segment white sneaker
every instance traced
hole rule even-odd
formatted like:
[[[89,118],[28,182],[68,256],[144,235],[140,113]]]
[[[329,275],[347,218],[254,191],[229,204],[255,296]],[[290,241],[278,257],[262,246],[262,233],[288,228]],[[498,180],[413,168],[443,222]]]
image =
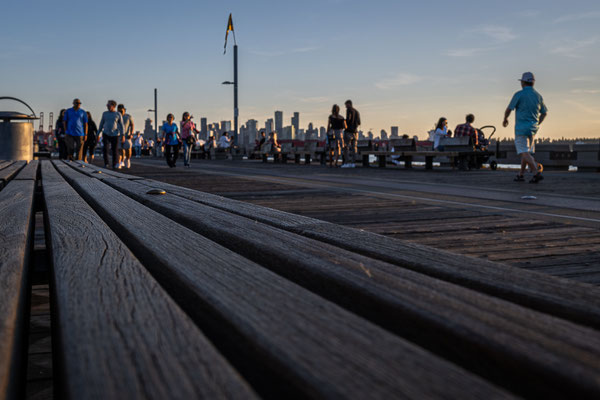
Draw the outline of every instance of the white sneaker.
[[[120,162],[117,166],[117,169],[122,169],[123,165],[122,161],[121,164]]]
[[[129,169],[131,165],[130,163],[130,159],[127,159],[126,168]]]
[[[350,164],[349,168],[356,168],[356,166],[353,162],[352,164]]]
[[[349,168],[350,166],[350,164],[342,164],[340,168]]]

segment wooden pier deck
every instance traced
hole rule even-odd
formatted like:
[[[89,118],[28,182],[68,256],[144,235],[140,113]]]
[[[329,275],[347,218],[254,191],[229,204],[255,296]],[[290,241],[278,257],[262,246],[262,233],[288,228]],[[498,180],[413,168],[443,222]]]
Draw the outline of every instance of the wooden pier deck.
[[[277,165],[248,161],[216,161],[194,160],[191,168],[168,168],[162,160],[134,160],[129,173],[273,208],[365,230],[442,249],[589,283],[600,285],[600,173],[547,172],[545,181],[537,185],[512,182],[514,171],[482,171],[462,172],[446,170],[431,171],[394,169],[332,169],[316,165]],[[522,199],[523,196],[536,196],[533,200]]]

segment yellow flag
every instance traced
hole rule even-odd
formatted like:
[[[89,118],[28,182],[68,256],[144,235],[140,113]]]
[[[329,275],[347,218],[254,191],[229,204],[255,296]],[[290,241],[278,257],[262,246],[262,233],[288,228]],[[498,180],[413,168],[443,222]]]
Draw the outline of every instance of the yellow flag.
[[[232,14],[230,13],[228,21],[225,39],[224,50],[224,54],[226,53],[226,49],[227,43],[228,34],[230,31],[234,32],[234,42],[235,40],[235,34],[232,19]]]

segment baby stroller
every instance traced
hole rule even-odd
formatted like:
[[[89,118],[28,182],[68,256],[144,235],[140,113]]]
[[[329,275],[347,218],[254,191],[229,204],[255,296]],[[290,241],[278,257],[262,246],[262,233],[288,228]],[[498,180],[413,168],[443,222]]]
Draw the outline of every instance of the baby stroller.
[[[495,152],[489,151],[488,147],[489,147],[490,140],[496,131],[497,130],[495,126],[487,125],[475,130],[478,136],[478,143],[475,150],[482,153],[475,156],[469,166],[471,168],[481,169],[482,165],[487,162],[491,156],[495,154]],[[497,161],[490,161],[490,167],[493,171],[497,169]],[[487,138],[483,130],[487,130],[491,129],[492,131]]]

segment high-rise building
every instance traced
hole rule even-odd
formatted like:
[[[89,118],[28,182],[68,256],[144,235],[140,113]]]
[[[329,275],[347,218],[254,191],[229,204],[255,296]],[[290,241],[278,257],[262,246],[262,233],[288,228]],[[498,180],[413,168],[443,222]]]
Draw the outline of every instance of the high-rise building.
[[[295,140],[296,138],[296,132],[294,126],[287,126],[282,129],[282,133],[283,134],[279,135],[281,139],[288,140]]]
[[[391,129],[391,138],[395,138],[399,137],[399,128],[396,126],[392,126]]]
[[[246,131],[247,137],[247,141],[246,143],[253,146],[258,137],[258,121],[257,121],[253,119],[247,121],[246,125],[247,129]]]
[[[155,133],[154,128],[152,124],[152,120],[148,117],[145,121],[145,125],[143,133],[143,135],[146,140],[155,139]]]
[[[386,131],[382,129],[380,132],[380,137],[382,140],[386,140],[388,139],[388,135]]]
[[[367,136],[369,140],[373,140],[374,138],[374,136],[372,132],[370,130],[367,135]]]
[[[319,139],[323,140],[324,139],[325,139],[327,134],[326,129],[325,127],[321,126],[319,129]]]
[[[207,118],[201,118],[200,123],[200,131],[201,139],[206,140],[208,137],[208,131],[207,122]]]
[[[296,132],[299,132],[300,128],[299,127],[299,114],[298,112],[294,112],[291,121],[292,126],[294,126]]]
[[[221,133],[227,132],[231,132],[232,128],[232,126],[231,121],[221,121]]]
[[[267,119],[265,123],[265,132],[267,136],[274,130],[274,123],[273,119]]]
[[[283,131],[283,112],[281,111],[275,111],[275,130],[281,138]]]

